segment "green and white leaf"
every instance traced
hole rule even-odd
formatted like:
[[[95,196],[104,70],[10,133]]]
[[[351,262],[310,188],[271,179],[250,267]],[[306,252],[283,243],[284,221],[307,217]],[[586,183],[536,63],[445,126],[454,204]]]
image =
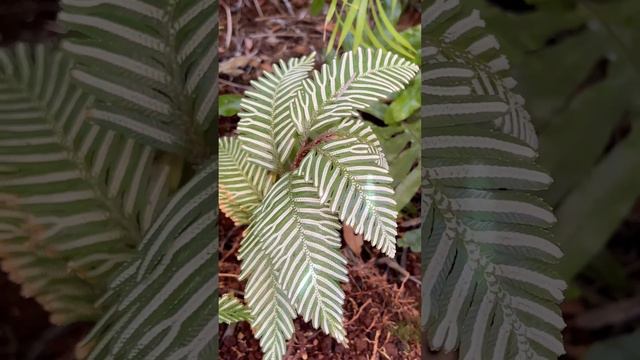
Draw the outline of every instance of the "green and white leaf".
[[[228,294],[224,294],[223,296],[219,298],[218,309],[219,322],[229,324],[242,321],[248,321],[252,318],[248,309],[248,308],[232,295]]]
[[[460,15],[457,0],[434,1],[423,14],[423,38],[427,41],[423,51],[423,63],[426,70],[422,75],[424,95],[428,95],[432,99],[422,110],[422,116],[433,119],[426,126],[431,127],[458,124],[492,122],[494,126],[504,132],[520,139],[535,149],[539,143],[529,114],[524,108],[524,98],[511,90],[518,84],[510,75],[508,59],[500,52],[500,46],[495,36],[482,31],[485,24],[477,10]],[[459,26],[452,26],[454,22]]]
[[[220,209],[238,225],[248,224],[251,216],[266,194],[273,182],[273,176],[265,169],[249,160],[249,153],[243,150],[240,140],[234,137],[221,137],[218,141],[220,167],[219,174],[220,187],[218,199]]]
[[[369,147],[369,152],[378,155],[378,159],[376,160],[376,164],[388,170],[389,165],[382,145],[378,138],[377,134],[374,132],[371,124],[364,121],[359,117],[355,118],[348,118],[344,120],[335,128],[334,132],[339,135],[344,136],[349,136],[357,138],[361,142],[367,144]]]
[[[128,259],[163,200],[168,186],[169,167],[158,163],[153,166],[154,154],[152,149],[87,121],[86,114],[92,98],[73,84],[68,74],[72,64],[66,55],[48,46],[18,44],[14,48],[0,50],[0,168],[4,169],[0,176],[0,198],[4,208],[31,214],[33,225],[41,230],[29,238],[27,245],[42,249],[47,255],[64,261],[70,270],[101,288],[117,267]],[[0,218],[1,222],[13,220]]]
[[[462,11],[458,0],[437,0],[429,3],[423,14],[423,36],[428,42],[423,51],[423,100],[423,238],[427,239],[423,249],[425,269],[423,277],[423,322],[431,348],[447,351],[459,350],[461,359],[553,359],[564,353],[560,332],[565,325],[557,305],[562,299],[566,285],[553,271],[553,266],[563,254],[553,241],[549,229],[555,222],[555,216],[546,204],[531,192],[549,187],[552,179],[535,164],[537,139],[522,97],[514,92],[516,83],[510,75],[508,61],[500,52],[496,38],[482,30],[485,24],[477,11]]]
[[[221,159],[233,174],[221,175],[221,184],[228,177],[236,179],[242,196],[238,201],[235,188],[221,198],[221,206],[234,214],[235,219],[250,223],[241,244],[239,257],[242,261],[241,280],[247,280],[245,299],[252,315],[251,324],[267,359],[281,359],[285,354],[287,341],[294,332],[293,320],[297,314],[343,343],[347,343],[343,322],[344,293],[338,283],[347,280],[346,261],[341,254],[340,221],[353,227],[375,246],[392,257],[395,253],[396,220],[397,212],[388,164],[380,142],[369,125],[360,119],[357,112],[403,88],[417,74],[417,66],[395,55],[380,51],[357,49],[326,65],[310,79],[303,80],[312,65],[311,59],[294,60],[277,66],[274,73],[253,83],[255,90],[249,92],[243,103],[242,119],[239,128],[241,148],[232,147],[232,138],[221,143]],[[269,183],[259,189],[253,184],[259,176],[245,176],[249,171],[238,164],[246,164],[246,168],[272,171],[281,178],[271,187]],[[295,148],[299,153],[292,166],[291,161]],[[239,205],[248,204],[244,210]]]
[[[409,203],[419,189],[421,181],[421,146],[420,121],[404,121],[395,126],[379,127],[375,125],[374,130],[380,140],[388,161],[391,164],[389,168],[389,174],[394,180],[392,186],[394,189],[397,208],[400,211]]]
[[[395,250],[397,230],[396,218],[398,214],[393,189],[391,185],[393,181],[386,168],[378,164],[380,154],[375,151],[371,152],[369,144],[354,137],[341,137],[322,144],[310,151],[300,165],[297,174],[303,177],[317,187],[321,202],[328,205],[331,211],[337,214],[342,222],[352,227],[355,233],[364,235],[364,239],[370,242],[377,248],[390,257],[395,256]]]
[[[285,174],[272,188],[257,212],[255,217],[245,236],[246,246],[241,252],[243,263],[243,273],[248,273],[255,277],[270,276],[262,271],[251,272],[263,261],[271,261],[278,274],[277,282],[285,295],[304,319],[342,343],[346,343],[346,334],[342,324],[344,293],[339,285],[339,281],[347,282],[346,260],[339,251],[341,244],[339,221],[319,199],[317,190],[313,185],[296,175]],[[262,247],[264,259],[247,259],[244,254],[256,246]],[[261,293],[256,292],[257,299],[264,299]],[[252,292],[247,292],[247,296],[255,299]],[[264,314],[253,314],[257,318]]]
[[[244,237],[241,244],[239,256],[241,260],[241,280],[247,280],[245,291],[245,299],[252,315],[251,324],[266,359],[280,360],[284,356],[287,346],[287,341],[293,335],[294,329],[293,320],[296,316],[296,312],[279,282],[279,270],[275,267],[273,259],[263,248],[263,238],[259,236]]]
[[[316,135],[338,124],[346,117],[358,116],[356,111],[368,108],[373,102],[388,98],[392,94],[400,91],[415,77],[419,69],[417,65],[395,54],[381,50],[377,50],[358,48],[357,50],[346,52],[329,63],[323,65],[320,71],[314,71],[313,76],[303,82],[302,90],[298,93],[291,104],[291,115],[296,125],[297,132],[304,138],[310,135]]]
[[[32,297],[41,304],[48,313],[50,322],[57,325],[63,325],[81,321],[93,321],[99,316],[100,312],[94,305],[97,295],[91,284],[80,278],[75,274],[67,272],[66,261],[48,256],[43,250],[30,245],[30,238],[36,235],[40,230],[38,226],[32,224],[32,217],[27,214],[12,210],[0,209],[0,216],[3,220],[0,224],[0,263],[2,270],[7,273],[10,280],[21,285],[21,295],[25,297]]]
[[[302,86],[302,82],[313,68],[315,53],[305,57],[291,59],[286,62],[282,60],[273,66],[273,71],[256,80],[251,82],[252,89],[245,92],[240,104],[242,110],[239,114],[241,119],[238,125],[239,137],[242,143],[242,147],[248,154],[248,160],[275,172],[279,173],[283,171],[296,144],[297,136],[288,105]]]
[[[117,131],[136,138],[153,147],[170,152],[189,155],[194,160],[201,159],[207,152],[204,134],[216,116],[217,79],[217,4],[214,0],[136,1],[104,0],[100,1],[64,0],[58,19],[70,33],[60,45],[78,62],[72,71],[74,79],[96,96],[95,108],[91,113],[91,120]]]
[[[173,196],[147,232],[137,251],[138,255],[126,264],[112,281],[108,293],[102,298],[102,304],[110,306],[108,311],[80,346],[92,348],[88,359],[160,359],[211,358],[216,352],[218,326],[217,307],[218,303],[217,286],[217,239],[213,236],[217,228],[217,210],[210,206],[215,202],[217,187],[217,162],[209,161],[198,173]]]

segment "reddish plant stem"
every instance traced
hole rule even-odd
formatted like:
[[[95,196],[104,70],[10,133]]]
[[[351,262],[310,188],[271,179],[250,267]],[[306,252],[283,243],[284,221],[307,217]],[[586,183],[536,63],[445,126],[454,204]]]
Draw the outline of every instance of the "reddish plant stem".
[[[337,138],[336,134],[331,132],[327,132],[312,140],[310,139],[307,140],[302,147],[298,152],[291,167],[290,171],[293,171],[297,169],[304,158],[313,148],[323,143]]]

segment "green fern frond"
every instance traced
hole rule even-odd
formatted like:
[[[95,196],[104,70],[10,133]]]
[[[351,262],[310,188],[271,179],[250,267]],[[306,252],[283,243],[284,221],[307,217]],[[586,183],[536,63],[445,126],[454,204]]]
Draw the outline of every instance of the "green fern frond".
[[[154,359],[208,358],[213,355],[218,326],[217,309],[217,241],[211,235],[217,231],[217,211],[210,206],[215,201],[217,188],[216,173],[217,163],[211,160],[186,184],[173,196],[147,232],[137,251],[138,255],[122,267],[121,272],[111,281],[109,290],[102,300],[102,304],[109,305],[109,309],[80,346],[93,349],[87,359],[131,359],[143,357]]]
[[[392,184],[395,194],[395,199],[397,203],[397,209],[401,210],[409,203],[419,189],[421,182],[421,133],[421,125],[419,121],[405,121],[395,126],[382,127],[374,126],[374,131],[376,135],[380,140],[383,150],[390,164],[389,169],[389,174],[394,180]]]
[[[0,225],[0,264],[3,271],[7,273],[10,280],[21,285],[21,294],[26,297],[33,297],[49,314],[49,319],[53,324],[62,325],[80,321],[93,321],[100,315],[100,310],[93,305],[97,295],[91,284],[83,280],[76,275],[68,272],[65,261],[42,254],[42,250],[30,245],[30,238],[38,232],[39,228],[33,224],[33,218],[27,214],[18,211],[0,209],[0,217],[2,221]]]
[[[302,82],[313,68],[315,53],[305,57],[291,59],[287,62],[281,61],[273,66],[273,72],[251,82],[253,89],[245,92],[244,97],[241,101],[240,121],[238,125],[238,132],[242,147],[248,153],[248,160],[277,173],[281,173],[289,161],[290,156],[296,145],[296,136],[295,127],[289,111],[289,103],[292,98],[302,86]]]
[[[346,117],[357,116],[356,111],[368,108],[373,102],[388,98],[391,94],[401,91],[419,70],[418,66],[393,53],[377,50],[358,48],[357,50],[345,53],[328,64],[324,64],[320,71],[314,71],[312,78],[303,81],[302,91],[298,92],[291,105],[291,115],[299,134],[303,137],[317,135],[338,124]]]
[[[294,331],[293,320],[296,316],[296,312],[279,282],[279,270],[275,267],[274,262],[270,256],[263,248],[262,238],[258,236],[250,238],[244,238],[241,245],[239,257],[242,261],[241,266],[241,280],[247,280],[245,292],[245,299],[252,315],[251,323],[255,337],[259,340],[265,359],[280,360],[286,352],[286,341],[291,338]]]
[[[169,170],[166,166],[153,167],[154,152],[150,148],[87,121],[85,114],[92,98],[72,84],[68,72],[72,65],[67,55],[46,46],[18,44],[15,48],[0,50],[0,167],[5,169],[0,176],[0,207],[33,215],[33,224],[42,230],[29,238],[29,245],[43,249],[46,254],[65,261],[69,269],[84,278],[101,286],[118,266],[128,259],[134,246],[140,241],[141,233],[161,206],[168,181]]]
[[[369,152],[378,156],[378,160],[375,161],[377,165],[388,170],[389,165],[382,145],[377,136],[374,132],[372,126],[358,117],[355,118],[348,118],[342,121],[333,131],[336,135],[344,137],[353,137],[362,143],[367,144],[369,148]]]
[[[547,230],[555,223],[555,216],[545,203],[530,193],[546,188],[553,180],[535,164],[537,139],[522,97],[514,92],[516,83],[510,75],[508,61],[499,51],[497,39],[483,30],[484,24],[477,11],[463,12],[458,0],[435,0],[423,12],[423,36],[428,42],[422,53],[426,70],[423,74],[423,193],[423,237],[428,241],[423,249],[425,269],[423,277],[423,322],[432,348],[451,352],[459,347],[460,358],[500,359],[513,358],[524,359],[555,358],[565,352],[559,335],[564,324],[557,305],[562,299],[566,284],[555,275],[549,265],[556,263],[562,254]]]
[[[353,228],[356,234],[363,234],[364,238],[390,257],[395,256],[395,249],[397,230],[396,218],[397,212],[393,189],[390,185],[393,181],[385,168],[377,164],[380,155],[370,152],[368,145],[352,137],[346,137],[333,140],[319,146],[311,151],[302,162],[297,174],[303,177],[317,187],[321,202],[329,205],[331,211],[338,214],[341,221]]]
[[[220,209],[238,225],[248,224],[253,212],[269,189],[273,182],[273,177],[266,169],[249,161],[249,153],[243,150],[240,139],[230,137],[221,137],[218,142],[220,167],[219,178],[220,183],[218,200]]]
[[[247,231],[245,239],[249,244],[254,241],[251,237],[258,237],[257,243],[273,261],[278,271],[278,281],[289,300],[306,321],[310,321],[314,327],[321,329],[341,342],[346,342],[345,331],[342,325],[342,306],[344,299],[344,294],[337,281],[346,282],[346,261],[339,252],[341,242],[338,230],[341,228],[337,218],[320,201],[317,190],[309,183],[296,175],[286,174],[272,188],[257,213],[258,214]],[[243,271],[249,271],[250,267],[243,267]],[[260,272],[252,276],[264,276]]]
[[[232,295],[228,294],[224,294],[223,296],[219,298],[218,309],[219,322],[229,324],[242,321],[249,321],[251,317],[249,310],[236,298]]]
[[[244,100],[243,128],[239,128],[242,149],[237,148],[238,140],[231,138],[221,142],[221,159],[226,158],[221,175],[221,184],[231,177],[237,180],[238,190],[225,186],[228,194],[221,198],[223,211],[250,223],[240,246],[241,280],[247,280],[245,299],[252,315],[252,327],[267,359],[281,359],[286,351],[286,343],[294,331],[293,320],[298,313],[306,321],[345,344],[347,340],[343,322],[344,293],[338,283],[347,281],[346,261],[341,254],[340,221],[351,226],[367,240],[391,257],[395,254],[396,219],[397,213],[388,165],[380,142],[369,125],[360,119],[357,112],[403,88],[417,73],[417,66],[393,54],[365,49],[347,53],[314,73],[313,78],[303,80],[311,65],[311,59],[293,60],[276,68],[275,72],[253,83],[258,89],[248,92],[248,99]],[[260,154],[261,171],[272,170],[279,179],[270,187],[262,187],[266,194],[263,199],[256,187],[250,192],[250,184],[263,176],[245,176],[239,163],[244,162],[247,169],[259,168],[247,159]],[[238,216],[240,206],[229,206],[231,202],[252,204]],[[297,155],[292,160],[288,153],[297,149]],[[285,144],[279,140],[281,135],[291,142]],[[231,148],[238,153],[233,160],[230,155]],[[279,93],[281,87],[291,93]]]
[[[92,121],[136,138],[153,147],[173,153],[187,154],[196,160],[207,154],[204,134],[216,116],[217,6],[214,0],[138,1],[98,1],[64,0],[62,4],[63,10],[58,17],[70,34],[62,43],[62,48],[73,55],[78,64],[72,71],[74,79],[97,97],[95,107],[90,114]]]

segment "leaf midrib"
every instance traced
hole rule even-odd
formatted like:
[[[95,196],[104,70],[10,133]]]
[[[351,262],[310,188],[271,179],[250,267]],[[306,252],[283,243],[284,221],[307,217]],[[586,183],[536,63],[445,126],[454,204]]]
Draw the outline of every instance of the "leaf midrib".
[[[126,243],[130,245],[135,245],[139,243],[141,239],[141,235],[137,226],[133,220],[128,218],[122,210],[121,204],[114,199],[109,198],[103,188],[103,184],[90,175],[90,171],[84,159],[78,156],[72,145],[68,144],[64,135],[55,125],[56,121],[48,110],[47,106],[33,93],[29,87],[25,87],[14,78],[9,78],[11,85],[18,89],[28,98],[30,103],[40,110],[44,115],[44,121],[55,136],[57,145],[63,149],[67,155],[68,160],[77,167],[81,175],[82,180],[88,183],[97,200],[105,205],[110,215],[109,220],[113,221],[126,231]],[[84,111],[89,108],[93,100],[91,97],[88,101]]]

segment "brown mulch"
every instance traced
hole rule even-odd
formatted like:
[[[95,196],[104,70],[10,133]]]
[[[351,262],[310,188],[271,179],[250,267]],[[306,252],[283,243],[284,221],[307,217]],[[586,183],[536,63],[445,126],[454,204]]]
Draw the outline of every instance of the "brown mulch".
[[[365,245],[361,257],[355,256],[349,248],[343,249],[343,253],[349,261],[349,283],[341,285],[346,295],[344,309],[345,323],[349,344],[347,348],[339,344],[329,336],[303,322],[300,318],[295,321],[296,332],[289,342],[286,359],[343,359],[347,360],[392,359],[421,359],[420,338],[420,287],[414,281],[385,266],[376,264],[378,253]],[[241,297],[243,293],[243,284],[238,281],[237,276],[240,271],[239,263],[235,255],[241,239],[242,231],[234,226],[231,220],[221,215],[219,225],[220,250],[219,248],[220,293],[233,293]],[[253,337],[250,327],[246,322],[233,325],[220,324],[219,353],[221,359],[262,359],[258,341]],[[419,277],[420,271],[420,254],[406,252],[405,268],[411,275]]]
[[[307,0],[279,1],[255,0],[221,0],[219,11],[219,66],[220,94],[231,93],[241,93],[248,88],[249,81],[255,79],[264,73],[272,70],[272,64],[280,60],[307,55],[315,51],[320,56],[323,48],[324,18],[320,16],[313,17],[309,13],[309,4]]]

